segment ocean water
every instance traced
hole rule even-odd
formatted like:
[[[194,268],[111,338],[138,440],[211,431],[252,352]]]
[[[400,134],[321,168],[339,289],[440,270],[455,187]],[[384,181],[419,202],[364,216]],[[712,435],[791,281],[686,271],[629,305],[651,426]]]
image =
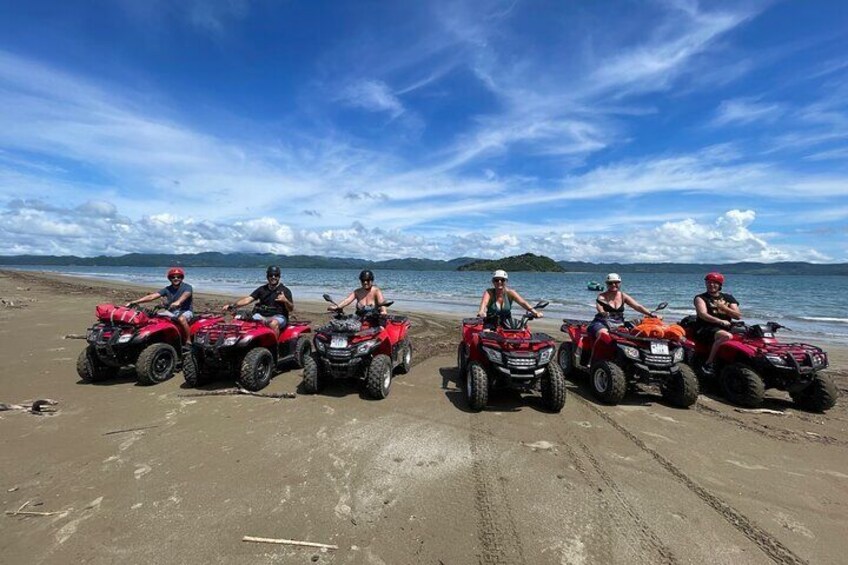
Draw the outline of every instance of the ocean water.
[[[848,277],[774,276],[730,275],[723,289],[737,297],[745,320],[751,322],[776,321],[790,328],[786,338],[807,337],[848,344]],[[475,315],[483,289],[490,287],[490,273],[479,272],[397,271],[376,271],[376,281],[388,300],[395,300],[397,307],[405,310],[449,313],[461,317]],[[549,300],[546,317],[591,318],[597,293],[586,290],[587,281],[602,281],[606,273],[589,272],[585,273],[512,273],[508,284],[529,301]],[[676,320],[694,312],[693,297],[704,290],[702,274],[628,274],[624,273],[622,289],[646,307],[652,308],[662,301],[670,303],[663,315],[666,319]],[[358,286],[358,270],[312,269],[288,269],[283,272],[283,282],[292,289],[295,300],[322,300],[321,295],[327,292],[338,301]],[[244,295],[264,282],[264,269],[214,268],[189,268],[186,280],[198,291]],[[57,272],[68,275],[134,283],[156,289],[166,285],[165,268],[127,267],[86,267],[26,266],[20,270]]]

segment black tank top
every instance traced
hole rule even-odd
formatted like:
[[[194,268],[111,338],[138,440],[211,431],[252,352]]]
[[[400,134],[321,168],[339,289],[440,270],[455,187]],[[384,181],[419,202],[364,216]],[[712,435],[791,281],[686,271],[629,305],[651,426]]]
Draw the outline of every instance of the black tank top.
[[[719,293],[719,296],[715,297],[711,296],[708,292],[697,295],[705,301],[708,314],[717,318],[727,321],[732,321],[731,317],[719,312],[715,304],[717,301],[722,300],[728,304],[738,304],[738,301],[731,294],[723,293]]]
[[[610,316],[607,317],[618,320],[624,320],[624,317],[625,304],[622,296],[622,301],[619,307],[614,307],[608,303],[604,302],[599,299],[598,298],[597,303],[601,305],[602,309]]]

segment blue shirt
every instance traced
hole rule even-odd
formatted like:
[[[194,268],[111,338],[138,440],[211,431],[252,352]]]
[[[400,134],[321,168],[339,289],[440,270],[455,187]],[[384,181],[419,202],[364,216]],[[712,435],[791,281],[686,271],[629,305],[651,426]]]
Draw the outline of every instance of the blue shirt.
[[[192,293],[193,290],[190,284],[183,282],[177,287],[170,285],[160,290],[159,295],[166,298],[166,307],[168,307],[186,293]],[[193,295],[179,305],[179,312],[191,311],[192,309]]]

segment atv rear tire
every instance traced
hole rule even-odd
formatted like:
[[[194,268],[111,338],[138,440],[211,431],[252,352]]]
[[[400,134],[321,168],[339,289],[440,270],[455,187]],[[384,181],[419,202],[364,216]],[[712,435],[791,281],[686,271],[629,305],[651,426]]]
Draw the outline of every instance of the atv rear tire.
[[[488,376],[484,367],[478,363],[472,361],[469,366],[466,382],[466,392],[470,409],[475,412],[483,410],[487,404],[489,387]]]
[[[688,408],[696,402],[699,394],[699,386],[697,376],[692,368],[685,364],[680,364],[678,373],[669,377],[668,381],[661,387],[661,391],[664,398],[672,405],[679,408]]]
[[[136,364],[137,380],[139,384],[150,385],[157,384],[169,379],[173,376],[177,368],[178,360],[177,353],[173,346],[166,343],[154,343],[145,348],[138,357]]]
[[[399,362],[397,369],[398,374],[406,374],[411,370],[412,352],[412,348],[411,343],[406,339],[399,341],[397,354]]]
[[[724,368],[721,373],[721,386],[726,398],[733,403],[743,407],[755,408],[761,405],[764,397],[765,387],[762,379],[752,368],[740,363],[734,363]]]
[[[311,352],[304,358],[303,373],[303,388],[305,393],[310,394],[315,394],[319,392],[324,388],[325,382],[325,377],[322,370],[321,363],[317,353]]]
[[[562,370],[557,362],[549,362],[546,370],[541,380],[541,393],[544,407],[554,413],[559,413],[564,406],[566,399],[566,393],[565,378]]]
[[[304,368],[305,358],[311,354],[312,350],[312,344],[308,336],[300,336],[297,340],[295,347],[295,363],[298,368]]]
[[[465,352],[465,343],[460,342],[457,349],[457,368],[458,372],[456,384],[460,384],[466,379],[467,365],[466,357]]]
[[[615,405],[621,402],[626,394],[627,388],[627,383],[624,371],[618,364],[612,361],[601,361],[594,364],[591,369],[591,373],[590,384],[595,395],[599,400],[605,403]]]
[[[563,342],[560,346],[557,353],[557,362],[565,378],[571,379],[572,374],[574,370],[574,343],[570,342]]]
[[[78,375],[84,382],[89,383],[105,380],[114,377],[118,371],[116,368],[106,365],[99,360],[91,345],[89,345],[79,355],[76,366]]]
[[[835,384],[829,375],[817,373],[812,381],[807,387],[800,391],[791,395],[798,406],[805,410],[813,412],[823,412],[831,408],[835,405],[839,393]]]
[[[367,395],[371,398],[376,399],[383,399],[388,396],[390,389],[392,374],[392,362],[389,356],[383,354],[379,354],[374,356],[367,370],[365,378],[365,386]]]
[[[253,392],[261,390],[269,384],[273,373],[274,363],[273,356],[269,350],[263,347],[256,347],[248,352],[243,359],[241,366],[239,380],[239,385],[248,390]]]
[[[192,352],[185,352],[183,358],[183,367],[182,369],[185,382],[188,387],[195,388],[201,385],[205,384],[211,380],[208,370],[204,369],[201,363]]]

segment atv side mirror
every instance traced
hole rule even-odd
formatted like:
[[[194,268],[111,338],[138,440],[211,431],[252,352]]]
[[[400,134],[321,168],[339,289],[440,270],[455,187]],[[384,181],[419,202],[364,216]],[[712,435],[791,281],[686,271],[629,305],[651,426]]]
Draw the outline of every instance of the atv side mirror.
[[[534,309],[543,309],[549,305],[549,302],[547,301],[539,301],[534,307]]]
[[[330,296],[330,295],[325,293],[324,295],[323,293],[323,299],[328,302],[334,303],[334,302]]]
[[[665,309],[668,305],[668,303],[666,302],[662,302],[656,307],[655,311],[659,311]]]
[[[379,307],[389,307],[393,305],[394,301],[392,300],[388,301],[386,301],[377,305]]]

